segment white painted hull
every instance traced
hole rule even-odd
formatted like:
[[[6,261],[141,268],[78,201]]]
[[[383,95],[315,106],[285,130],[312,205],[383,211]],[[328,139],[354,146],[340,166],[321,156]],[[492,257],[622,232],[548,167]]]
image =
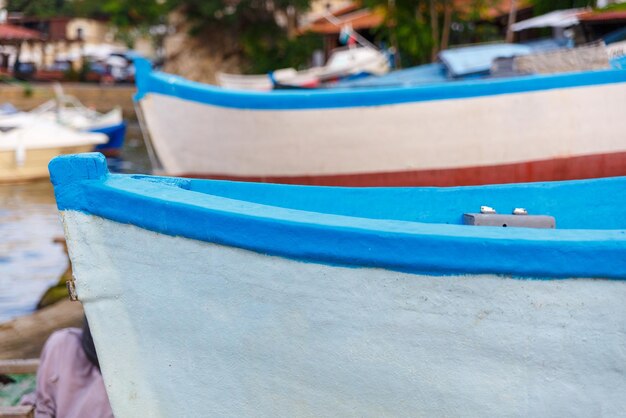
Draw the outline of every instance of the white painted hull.
[[[509,181],[529,181],[587,177],[582,168],[568,167],[573,174],[559,174],[554,169],[535,179],[532,172],[545,169],[525,166],[569,158],[592,158],[580,166],[603,165],[602,158],[616,157],[611,167],[622,167],[626,148],[626,120],[623,116],[626,99],[626,82],[570,88],[561,88],[519,93],[374,106],[315,109],[267,110],[222,107],[157,93],[148,93],[139,101],[151,141],[165,172],[172,175],[190,175],[235,178],[271,179],[363,175],[451,171],[449,182],[444,185],[496,182],[491,179],[464,182],[453,177],[455,170],[466,170],[466,178],[475,169],[506,166],[516,171]],[[605,171],[588,176],[620,175],[616,172]]]
[[[55,123],[39,119],[31,121],[19,127],[6,132],[0,132],[0,183],[20,182],[48,178],[48,164],[52,158],[64,154],[71,154],[88,152],[93,149],[95,145],[106,143],[108,139],[104,134],[79,132],[63,127]]]
[[[26,149],[22,151],[8,150],[4,150],[0,149],[0,184],[7,183],[17,183],[49,178],[48,165],[51,159],[57,156],[65,154],[72,154],[89,152],[93,149],[93,145],[88,145],[62,146],[55,147],[32,149]]]
[[[60,112],[52,108],[41,111],[35,110],[31,112],[21,112],[14,114],[4,116],[0,116],[0,126],[27,126],[39,123],[48,123],[57,124],[61,126],[79,131],[87,131],[119,125],[124,122],[121,108],[115,108],[106,113],[102,114],[93,111],[89,114],[76,108],[64,108]],[[49,107],[48,103],[43,104]]]
[[[626,327],[626,281],[596,279],[524,280],[488,275],[434,277],[370,268],[347,268],[303,262],[158,233],[74,211],[61,211],[76,279],[77,294],[86,308],[115,417],[184,417],[215,416],[293,417],[380,416],[619,417],[626,408],[626,353],[623,346]]]
[[[60,117],[62,124],[77,130],[84,131],[101,129],[122,124],[123,122],[123,117],[121,108],[117,107],[106,113],[93,113],[93,117],[89,117],[82,112],[77,111],[73,109],[64,109]],[[49,112],[44,115],[51,119],[55,118],[54,112]]]

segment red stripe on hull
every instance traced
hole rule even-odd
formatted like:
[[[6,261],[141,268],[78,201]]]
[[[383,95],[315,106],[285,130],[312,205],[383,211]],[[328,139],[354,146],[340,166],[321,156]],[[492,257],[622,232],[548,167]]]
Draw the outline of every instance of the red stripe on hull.
[[[364,187],[371,186],[456,186],[568,180],[621,176],[626,176],[626,152],[604,154],[500,165],[462,168],[355,174],[308,176],[230,176],[214,174],[187,174],[182,177],[208,178],[213,179],[258,182],[311,185]]]

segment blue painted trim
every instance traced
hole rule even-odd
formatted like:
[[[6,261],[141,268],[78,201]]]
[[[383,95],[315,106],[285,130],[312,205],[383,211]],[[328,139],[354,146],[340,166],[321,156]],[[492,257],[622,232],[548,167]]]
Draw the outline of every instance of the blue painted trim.
[[[610,61],[612,68],[617,69],[626,70],[626,55],[617,58],[615,58]]]
[[[381,87],[354,89],[288,90],[266,92],[262,92],[231,90],[187,80],[178,76],[152,71],[151,66],[140,60],[136,62],[136,75],[138,91],[134,100],[141,100],[145,95],[154,93],[221,107],[244,109],[275,110],[319,109],[374,106],[440,100],[457,99],[586,86],[626,82],[626,71],[617,69],[552,75],[539,75],[502,79],[472,80],[406,87]]]
[[[498,44],[473,45],[471,46],[444,50],[439,53],[439,59],[444,63],[450,74],[454,77],[461,77],[473,74],[480,74],[489,73],[493,62],[497,58],[508,58],[516,56],[528,55],[534,51],[529,45],[503,43]]]
[[[354,88],[373,87],[410,86],[447,82],[451,80],[447,77],[444,65],[440,63],[435,63],[431,64],[427,64],[405,69],[392,71],[384,75],[373,75],[353,80],[341,80],[333,84],[329,88]]]
[[[56,157],[49,166],[59,209],[79,211],[164,234],[215,243],[299,260],[355,267],[375,267],[406,272],[441,275],[490,273],[529,278],[560,278],[583,277],[626,279],[626,211],[624,203],[626,178],[587,181],[475,187],[473,191],[507,190],[507,203],[531,198],[544,187],[547,191],[541,199],[561,211],[577,211],[580,223],[595,216],[593,206],[586,205],[602,193],[612,193],[614,214],[619,216],[620,229],[574,229],[536,230],[521,228],[497,228],[428,223],[393,219],[376,219],[372,213],[359,213],[360,202],[350,198],[355,189],[248,184],[236,191],[238,199],[209,194],[214,186],[223,190],[240,187],[238,183],[108,174],[104,157],[98,154]],[[449,193],[448,198],[465,188],[442,189],[434,188],[358,189],[376,199],[382,191],[393,198],[386,206],[401,205],[411,193]],[[347,204],[353,215],[314,212],[291,208],[299,193],[308,191],[318,200],[325,196],[327,206],[339,208]],[[263,203],[269,189],[285,192],[273,198],[283,201],[282,205],[271,206]],[[561,206],[558,199],[570,194],[578,197],[578,205],[574,207]],[[410,214],[412,207],[404,207],[403,211]],[[577,185],[584,186],[579,193],[575,193]],[[476,210],[473,204],[466,211]],[[261,196],[259,204],[255,196]]]
[[[121,149],[124,143],[126,131],[126,125],[123,121],[122,123],[115,125],[108,126],[95,129],[89,130],[89,132],[98,133],[102,133],[106,135],[109,139],[108,143],[97,145],[95,149],[98,150],[102,150]]]

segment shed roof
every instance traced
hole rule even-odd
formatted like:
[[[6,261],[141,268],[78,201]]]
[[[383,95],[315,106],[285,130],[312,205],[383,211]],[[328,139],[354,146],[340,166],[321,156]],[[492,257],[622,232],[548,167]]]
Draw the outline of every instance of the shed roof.
[[[595,22],[615,22],[626,21],[626,10],[616,10],[612,11],[595,11],[584,13],[579,16],[579,20],[582,22],[586,22],[590,23]]]
[[[41,40],[43,35],[40,32],[22,27],[4,23],[5,24],[0,24],[0,41],[12,41]]]

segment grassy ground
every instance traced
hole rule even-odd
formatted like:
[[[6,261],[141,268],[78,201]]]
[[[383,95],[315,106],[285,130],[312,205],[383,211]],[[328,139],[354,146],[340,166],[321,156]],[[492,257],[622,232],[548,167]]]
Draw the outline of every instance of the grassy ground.
[[[0,406],[13,406],[18,405],[22,396],[35,390],[36,380],[36,374],[26,374],[24,375],[0,375],[0,382],[8,382],[6,383],[0,383]],[[10,379],[14,382],[9,383]]]

